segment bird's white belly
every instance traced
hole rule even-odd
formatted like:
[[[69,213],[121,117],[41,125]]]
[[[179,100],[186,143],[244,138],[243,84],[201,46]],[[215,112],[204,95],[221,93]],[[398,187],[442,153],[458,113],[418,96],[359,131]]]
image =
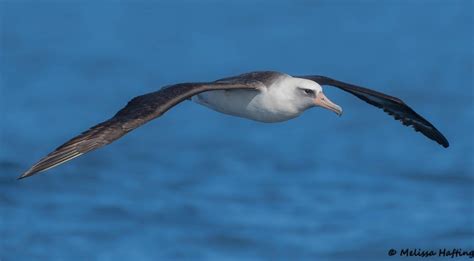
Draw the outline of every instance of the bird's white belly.
[[[286,107],[284,104],[280,104],[268,94],[252,90],[218,90],[201,93],[192,97],[192,101],[205,106],[222,113],[235,116],[246,118],[257,121],[264,122],[279,122],[288,120],[297,117],[300,113],[298,110]]]

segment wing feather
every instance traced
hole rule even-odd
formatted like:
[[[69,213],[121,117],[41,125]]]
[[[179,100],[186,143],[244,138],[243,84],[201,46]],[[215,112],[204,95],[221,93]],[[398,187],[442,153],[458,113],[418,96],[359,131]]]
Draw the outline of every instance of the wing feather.
[[[368,103],[381,109],[401,122],[404,126],[412,126],[416,132],[420,132],[427,137],[435,141],[446,148],[449,147],[449,143],[442,133],[435,128],[430,122],[417,113],[400,99],[377,91],[362,87],[332,79],[328,77],[314,75],[316,76],[298,76],[296,77],[312,80],[321,85],[326,85],[333,86],[350,93]]]
[[[111,143],[131,131],[149,121],[155,119],[180,102],[194,95],[205,91],[214,90],[239,89],[257,89],[261,86],[261,82],[248,80],[238,81],[228,82],[223,81],[206,83],[185,83],[169,86],[158,91],[135,97],[129,101],[127,105],[119,111],[110,119],[94,126],[88,130],[73,138],[57,148],[21,175],[19,179],[25,178],[54,167],[66,162],[86,153]]]

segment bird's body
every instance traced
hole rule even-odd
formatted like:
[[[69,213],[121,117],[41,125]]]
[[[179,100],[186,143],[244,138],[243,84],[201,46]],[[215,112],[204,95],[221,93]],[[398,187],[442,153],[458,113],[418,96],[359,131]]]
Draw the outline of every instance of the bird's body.
[[[286,121],[296,117],[304,112],[305,106],[299,107],[295,105],[298,104],[290,100],[295,98],[289,94],[287,86],[294,82],[303,81],[308,81],[303,79],[297,79],[285,74],[276,74],[274,80],[267,85],[262,86],[256,90],[249,89],[223,90],[210,91],[201,93],[192,97],[193,101],[219,112],[230,115],[268,123]]]
[[[46,156],[19,177],[24,178],[49,169],[96,149],[111,143],[138,127],[160,116],[177,104],[188,99],[222,113],[262,122],[277,122],[289,120],[298,116],[308,109],[314,107],[321,107],[342,115],[342,108],[330,101],[324,94],[321,85],[327,85],[335,87],[352,94],[370,104],[382,109],[404,124],[413,126],[415,130],[445,147],[449,146],[447,139],[429,122],[413,110],[398,98],[365,88],[346,83],[322,76],[300,76],[294,77],[283,73],[268,71],[247,73],[210,82],[192,83],[183,83],[167,86],[155,92],[135,97],[111,118],[92,127],[88,130],[68,141]]]

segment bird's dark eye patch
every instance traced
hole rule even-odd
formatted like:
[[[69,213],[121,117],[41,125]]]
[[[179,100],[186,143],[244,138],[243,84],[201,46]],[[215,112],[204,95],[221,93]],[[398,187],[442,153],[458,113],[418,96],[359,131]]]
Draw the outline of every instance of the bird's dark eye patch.
[[[314,96],[315,94],[315,93],[313,90],[309,89],[303,89],[304,92],[308,95]]]

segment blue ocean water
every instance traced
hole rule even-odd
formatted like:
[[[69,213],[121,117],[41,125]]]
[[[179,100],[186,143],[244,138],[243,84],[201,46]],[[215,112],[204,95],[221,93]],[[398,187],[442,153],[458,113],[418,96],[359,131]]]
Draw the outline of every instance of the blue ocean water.
[[[406,260],[398,255],[388,257],[389,249],[474,249],[474,145],[472,132],[474,115],[473,44],[473,2],[469,1],[246,1],[225,4],[217,1],[106,2],[102,3],[69,1],[31,2],[6,0],[0,2],[0,29],[1,78],[0,87],[0,260],[287,260]],[[111,116],[132,97],[178,82],[211,80],[255,70],[275,70],[293,74],[321,74],[375,89],[401,98],[440,129],[452,144],[445,149],[349,94],[326,86],[326,95],[345,109],[342,118],[322,109],[313,109],[296,119],[283,123],[265,124],[223,115],[189,102],[184,102],[160,118],[132,132],[115,143],[42,174],[20,181],[15,178],[64,141]]]

